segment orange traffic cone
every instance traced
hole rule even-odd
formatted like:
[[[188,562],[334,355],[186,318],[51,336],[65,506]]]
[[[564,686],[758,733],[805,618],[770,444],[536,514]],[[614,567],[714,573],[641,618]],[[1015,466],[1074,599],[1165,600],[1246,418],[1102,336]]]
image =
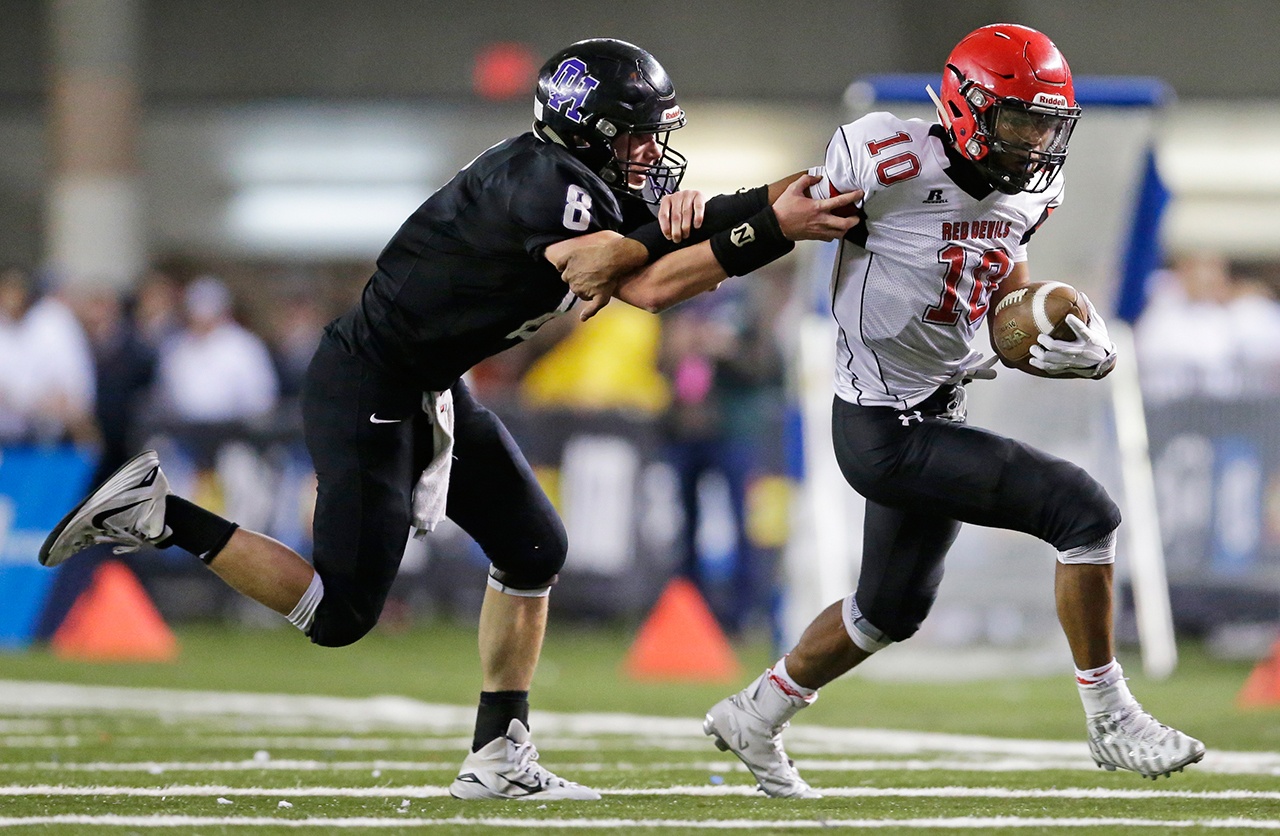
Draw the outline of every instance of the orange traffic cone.
[[[169,661],[177,657],[178,649],[176,639],[133,573],[122,562],[111,560],[97,568],[90,586],[75,602],[62,624],[53,635],[51,643],[54,654],[62,658],[95,661]]]
[[[691,582],[683,578],[676,578],[670,582],[659,598],[639,632],[624,663],[624,670],[633,678],[642,680],[729,681],[739,676],[741,667],[733,651],[702,596]]]
[[[1280,703],[1280,639],[1272,647],[1269,655],[1254,668],[1237,697],[1237,703],[1242,707],[1252,707],[1273,706]]]

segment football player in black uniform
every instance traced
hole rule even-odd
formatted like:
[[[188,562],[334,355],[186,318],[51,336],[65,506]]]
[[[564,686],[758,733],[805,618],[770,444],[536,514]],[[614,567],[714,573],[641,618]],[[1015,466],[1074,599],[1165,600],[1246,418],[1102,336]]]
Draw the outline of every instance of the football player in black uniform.
[[[663,239],[652,209],[678,187],[686,163],[666,142],[686,121],[666,72],[648,52],[619,40],[597,39],[578,42],[551,57],[538,74],[533,130],[487,149],[414,212],[383,251],[357,305],[329,325],[312,360],[303,394],[305,437],[318,480],[312,565],[279,542],[242,528],[170,492],[155,451],[146,451],[124,465],[61,521],[41,547],[40,562],[52,566],[98,541],[124,548],[176,545],[202,558],[229,586],[286,616],[317,644],[336,647],[356,642],[376,624],[400,562],[410,526],[424,534],[446,515],[476,540],[492,563],[478,629],[483,682],[472,750],[449,791],[457,798],[596,799],[599,793],[553,774],[538,763],[528,730],[528,693],[542,645],[549,593],[568,552],[564,527],[502,423],[474,399],[461,377],[475,363],[518,343],[584,296],[589,310],[608,300],[586,287],[569,288],[560,275],[574,253],[631,231],[656,250]],[[787,251],[798,238],[838,238],[852,222],[830,213],[849,200],[809,200],[802,190],[817,178],[797,177],[752,192],[707,202],[703,231],[719,230],[706,246],[660,259],[617,297],[655,311]]]

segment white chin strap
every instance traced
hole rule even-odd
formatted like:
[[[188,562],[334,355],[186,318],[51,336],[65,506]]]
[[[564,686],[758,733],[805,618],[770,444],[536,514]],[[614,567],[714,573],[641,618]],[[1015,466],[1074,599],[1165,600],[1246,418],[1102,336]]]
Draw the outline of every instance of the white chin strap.
[[[944,127],[949,131],[952,129],[952,121],[939,97],[930,85],[926,85],[926,91],[932,101],[935,103],[939,117]]]

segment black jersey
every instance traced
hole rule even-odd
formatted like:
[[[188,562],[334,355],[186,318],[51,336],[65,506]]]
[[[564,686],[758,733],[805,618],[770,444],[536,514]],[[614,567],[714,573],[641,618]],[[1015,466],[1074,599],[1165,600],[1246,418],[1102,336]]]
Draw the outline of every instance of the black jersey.
[[[638,225],[640,218],[625,209],[603,181],[565,149],[527,133],[489,148],[423,203],[402,226],[383,251],[357,305],[329,325],[328,332],[352,354],[384,370],[413,381],[424,390],[445,390],[477,362],[512,346],[573,305],[575,297],[543,252],[549,244],[604,229],[619,231]]]

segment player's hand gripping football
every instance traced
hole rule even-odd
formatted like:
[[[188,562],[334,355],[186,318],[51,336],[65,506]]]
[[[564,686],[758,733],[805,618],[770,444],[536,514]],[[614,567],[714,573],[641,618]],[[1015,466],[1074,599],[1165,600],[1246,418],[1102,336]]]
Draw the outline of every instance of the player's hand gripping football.
[[[1030,364],[1050,375],[1083,377],[1097,379],[1105,376],[1114,367],[1117,357],[1115,347],[1108,334],[1105,322],[1084,293],[1080,293],[1079,297],[1090,318],[1087,324],[1073,314],[1068,314],[1065,321],[1076,335],[1076,340],[1059,340],[1043,333],[1038,339],[1038,344],[1030,348],[1032,358]]]
[[[807,196],[807,189],[822,179],[811,174],[804,174],[791,183],[772,205],[783,234],[792,241],[809,240],[831,241],[842,237],[862,220],[855,204],[863,198],[865,192],[858,190],[823,199],[812,199]]]

